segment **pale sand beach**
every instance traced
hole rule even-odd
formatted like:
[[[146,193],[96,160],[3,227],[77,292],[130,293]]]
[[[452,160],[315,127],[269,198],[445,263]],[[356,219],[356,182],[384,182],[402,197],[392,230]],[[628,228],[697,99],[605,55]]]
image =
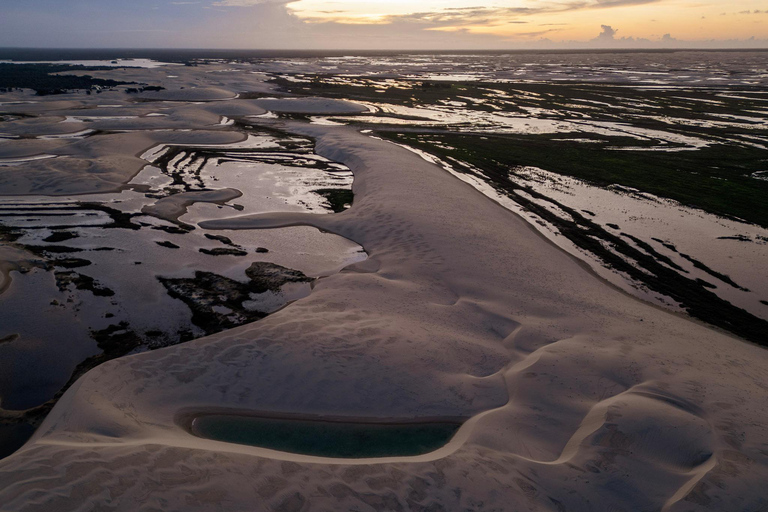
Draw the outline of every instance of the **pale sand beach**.
[[[363,246],[369,258],[316,282],[311,294],[258,322],[168,348],[112,360],[90,371],[67,391],[26,446],[0,462],[0,501],[2,510],[623,510],[761,510],[767,506],[764,484],[768,479],[768,391],[764,379],[768,353],[762,348],[633,298],[602,281],[585,265],[546,240],[523,219],[415,153],[349,128],[283,121],[270,126],[316,139],[318,155],[347,165],[354,173],[354,205],[339,214],[272,213],[201,222],[201,228],[234,230],[310,225],[345,237]],[[425,455],[368,459],[336,459],[293,454],[193,437],[182,418],[210,410],[373,420],[468,419],[445,447]]]

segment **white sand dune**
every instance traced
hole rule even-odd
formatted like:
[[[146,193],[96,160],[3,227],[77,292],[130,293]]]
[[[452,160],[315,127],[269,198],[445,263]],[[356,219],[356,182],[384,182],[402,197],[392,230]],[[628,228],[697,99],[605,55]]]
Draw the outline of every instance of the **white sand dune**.
[[[257,323],[170,348],[111,361],[89,372],[65,394],[30,442],[0,464],[0,500],[3,510],[533,510],[764,510],[768,477],[768,394],[764,380],[768,351],[633,299],[600,281],[581,263],[550,244],[520,218],[415,154],[347,128],[291,124],[289,129],[318,138],[317,153],[350,166],[355,175],[353,208],[337,215],[273,214],[202,223],[204,227],[243,229],[308,224],[345,236],[364,246],[370,258],[316,284],[311,295]],[[293,456],[193,437],[177,424],[178,415],[209,407],[228,407],[255,411],[388,418],[476,416],[461,431],[461,440],[433,457],[349,461]]]
[[[154,204],[146,206],[142,208],[142,213],[174,222],[181,216],[187,212],[187,208],[193,204],[199,202],[215,203],[222,204],[239,197],[243,194],[238,190],[229,188],[214,190],[183,192],[159,199]]]
[[[222,144],[239,142],[245,138],[242,134],[230,131],[195,130],[191,131],[143,131],[128,133],[111,133],[95,135],[81,140],[52,139],[16,142],[0,149],[0,158],[13,159],[45,154],[57,157],[26,161],[24,168],[0,166],[0,188],[4,195],[48,195],[57,196],[105,192],[119,190],[148,163],[139,156],[149,148],[159,143],[168,144]]]
[[[11,272],[31,268],[33,261],[40,261],[35,255],[18,248],[9,246],[0,246],[0,293],[4,292],[10,285],[12,281]]]

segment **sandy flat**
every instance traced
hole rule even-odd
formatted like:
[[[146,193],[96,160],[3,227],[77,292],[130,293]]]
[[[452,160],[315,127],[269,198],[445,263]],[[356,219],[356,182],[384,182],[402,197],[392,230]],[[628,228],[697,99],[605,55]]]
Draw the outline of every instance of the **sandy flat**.
[[[160,199],[155,203],[142,208],[142,213],[174,222],[181,216],[187,212],[187,207],[197,202],[205,202],[222,204],[230,200],[240,197],[243,194],[238,190],[230,188],[225,189],[187,192],[176,194]]]
[[[267,98],[259,99],[254,101],[257,105],[272,112],[285,113],[311,114],[322,115],[349,114],[367,112],[369,108],[364,105],[347,101],[316,97],[307,97],[305,98]]]
[[[338,233],[364,246],[370,258],[316,284],[312,294],[258,323],[158,351],[114,360],[93,370],[69,390],[25,448],[0,463],[0,501],[7,510],[89,510],[106,504],[117,509],[212,510],[758,510],[766,505],[764,483],[768,478],[768,398],[764,381],[768,351],[633,299],[600,281],[580,263],[541,237],[525,221],[415,154],[347,128],[291,124],[290,129],[318,138],[317,153],[350,166],[355,175],[353,208],[337,215],[271,214],[206,222],[202,227],[244,229],[307,224]],[[450,447],[428,457],[341,461],[284,454],[195,438],[176,423],[178,416],[211,407],[267,412],[380,418],[473,417]]]
[[[0,148],[0,158],[12,159],[39,155],[54,156],[56,158],[32,159],[24,164],[23,168],[15,166],[0,166],[0,189],[3,195],[50,195],[55,196],[98,193],[118,190],[148,163],[139,156],[156,144],[221,144],[237,142],[244,139],[242,133],[202,130],[191,131],[138,131],[130,133],[108,133],[91,136],[81,140],[52,139],[15,141]]]

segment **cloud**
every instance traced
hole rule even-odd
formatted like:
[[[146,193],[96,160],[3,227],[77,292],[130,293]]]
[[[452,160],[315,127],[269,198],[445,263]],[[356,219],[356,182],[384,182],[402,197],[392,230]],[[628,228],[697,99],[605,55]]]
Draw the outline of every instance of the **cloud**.
[[[602,32],[599,34],[595,40],[599,41],[603,41],[607,40],[611,41],[614,40],[617,30],[608,25],[601,25]]]
[[[338,8],[332,10],[310,11],[301,11],[300,6],[290,7],[301,20],[314,24],[322,23],[345,24],[386,24],[409,23],[421,25],[424,30],[454,29],[476,26],[492,27],[515,23],[523,23],[518,19],[541,14],[562,13],[583,10],[606,9],[656,3],[664,0],[544,0],[526,7],[489,7],[483,6],[447,7],[440,9],[418,11],[402,14],[394,14],[378,13],[366,15],[354,14],[349,10]],[[237,7],[254,6],[269,3],[288,5],[299,3],[301,0],[217,0],[213,5],[218,6]],[[333,2],[334,6],[341,4],[343,7],[343,2]]]
[[[213,2],[212,6],[223,7],[250,7],[267,4],[274,4],[283,5],[296,2],[300,0],[220,0]]]

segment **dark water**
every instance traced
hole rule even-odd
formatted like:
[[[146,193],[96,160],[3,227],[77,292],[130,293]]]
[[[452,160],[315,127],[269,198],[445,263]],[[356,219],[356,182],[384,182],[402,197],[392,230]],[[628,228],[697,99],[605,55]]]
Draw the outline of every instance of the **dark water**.
[[[196,436],[214,440],[260,447],[286,452],[308,455],[338,458],[363,458],[419,455],[433,451],[445,445],[462,425],[458,422],[441,422],[384,424],[279,419],[229,415],[207,415],[196,418],[191,429]]]
[[[14,452],[18,449],[31,437],[36,429],[30,425],[22,423],[17,424],[0,424],[0,459],[6,457]]]

